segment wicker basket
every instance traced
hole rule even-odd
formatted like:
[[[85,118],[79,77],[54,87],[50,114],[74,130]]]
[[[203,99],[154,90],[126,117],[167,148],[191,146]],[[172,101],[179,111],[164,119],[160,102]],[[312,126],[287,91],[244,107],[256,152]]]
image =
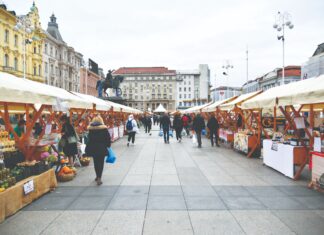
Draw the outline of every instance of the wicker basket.
[[[81,158],[80,161],[81,165],[84,166],[89,166],[90,162],[90,160],[85,160]]]
[[[71,181],[74,177],[75,176],[72,172],[71,174],[65,174],[58,176],[57,177],[58,181],[63,182]]]

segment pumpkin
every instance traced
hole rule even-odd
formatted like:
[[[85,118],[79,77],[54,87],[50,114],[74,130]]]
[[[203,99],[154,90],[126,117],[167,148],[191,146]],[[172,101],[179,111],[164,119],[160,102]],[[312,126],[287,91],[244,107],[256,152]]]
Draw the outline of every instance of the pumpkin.
[[[70,167],[65,166],[62,168],[62,170],[64,174],[69,174],[74,172],[69,168]]]

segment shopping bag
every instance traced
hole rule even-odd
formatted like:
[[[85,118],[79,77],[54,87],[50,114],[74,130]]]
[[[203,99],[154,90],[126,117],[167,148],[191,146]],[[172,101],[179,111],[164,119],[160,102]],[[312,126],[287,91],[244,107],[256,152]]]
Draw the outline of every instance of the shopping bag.
[[[109,148],[108,149],[108,155],[106,159],[106,163],[110,163],[112,164],[116,161],[116,157],[114,152],[113,151],[111,147]]]
[[[163,132],[162,128],[159,132],[159,136],[162,137],[163,136]]]
[[[202,135],[206,135],[206,129],[203,129],[202,131]]]
[[[169,137],[170,135],[173,139],[173,131],[171,130],[169,130]]]
[[[195,133],[192,138],[192,142],[193,144],[197,144],[197,139]]]

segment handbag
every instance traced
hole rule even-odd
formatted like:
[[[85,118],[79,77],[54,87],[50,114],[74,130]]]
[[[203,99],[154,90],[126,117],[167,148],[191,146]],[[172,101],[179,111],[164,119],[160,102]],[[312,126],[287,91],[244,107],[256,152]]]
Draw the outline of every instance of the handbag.
[[[113,151],[111,147],[109,148],[108,149],[108,154],[106,159],[106,163],[110,163],[112,164],[116,161],[116,157],[114,152]]]
[[[71,136],[67,138],[67,142],[70,144],[72,144],[77,143],[77,139],[76,136]]]
[[[193,144],[197,144],[197,139],[195,133],[192,138],[192,142]]]

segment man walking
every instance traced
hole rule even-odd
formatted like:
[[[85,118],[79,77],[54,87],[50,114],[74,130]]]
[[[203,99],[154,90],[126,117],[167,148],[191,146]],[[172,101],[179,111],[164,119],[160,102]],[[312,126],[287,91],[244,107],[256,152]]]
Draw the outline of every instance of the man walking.
[[[210,132],[210,135],[211,145],[214,146],[214,136],[215,138],[215,143],[217,147],[219,147],[218,138],[219,140],[218,135],[219,124],[217,120],[218,119],[216,119],[214,114],[212,113],[210,118],[207,124],[207,126]]]
[[[201,116],[200,113],[199,115],[198,113],[194,119],[193,124],[193,128],[196,133],[198,144],[198,148],[201,148],[202,143],[201,140],[201,133],[204,128],[205,128],[205,124],[204,120]]]
[[[183,128],[183,124],[181,119],[180,117],[180,113],[176,113],[173,121],[173,128],[175,129],[176,133],[176,137],[178,142],[180,143],[182,139],[181,133]]]
[[[135,137],[136,133],[138,130],[137,123],[133,116],[134,115],[129,115],[129,117],[126,123],[126,129],[128,133],[128,141],[127,146],[129,146],[130,142],[131,140],[132,142],[132,144],[135,145]]]
[[[150,133],[152,126],[152,121],[150,116],[147,116],[146,119],[146,126],[145,133],[149,133],[149,135],[151,135],[151,131]]]
[[[169,143],[169,131],[171,127],[171,122],[169,117],[167,113],[165,111],[165,114],[160,119],[160,128],[164,129],[163,130],[164,140],[165,143]]]

